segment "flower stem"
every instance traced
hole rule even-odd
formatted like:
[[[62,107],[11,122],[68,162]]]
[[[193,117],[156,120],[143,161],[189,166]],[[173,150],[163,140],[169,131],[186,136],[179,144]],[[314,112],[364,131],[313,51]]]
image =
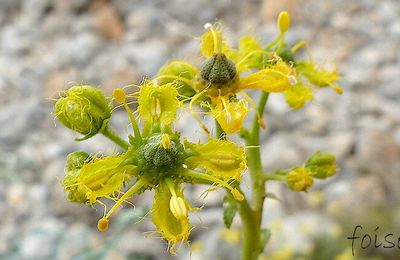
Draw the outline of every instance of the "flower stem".
[[[243,228],[242,233],[243,244],[242,245],[242,260],[256,260],[261,252],[262,246],[260,240],[260,235],[262,216],[264,197],[265,199],[265,180],[263,177],[263,170],[261,161],[260,146],[260,138],[259,134],[260,130],[260,126],[258,117],[254,116],[252,128],[248,135],[245,136],[246,145],[248,146],[247,153],[247,159],[252,181],[252,205],[250,206],[246,200],[242,201],[240,204],[239,211],[242,221]],[[260,98],[257,109],[258,114],[262,117],[269,95],[267,92],[263,92]]]
[[[127,150],[129,147],[130,146],[129,143],[122,139],[117,133],[107,126],[107,127],[104,128],[101,133],[106,137],[118,145],[125,150]]]

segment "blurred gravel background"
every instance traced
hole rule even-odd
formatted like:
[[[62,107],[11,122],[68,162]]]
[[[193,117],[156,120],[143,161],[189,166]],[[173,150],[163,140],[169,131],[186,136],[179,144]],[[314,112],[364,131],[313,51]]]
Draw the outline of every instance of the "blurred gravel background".
[[[265,165],[266,170],[299,164],[317,149],[335,152],[341,171],[329,181],[319,182],[306,194],[293,194],[281,185],[271,185],[269,191],[275,192],[282,202],[267,199],[264,220],[274,234],[264,254],[269,259],[291,259],[299,255],[307,259],[334,259],[335,255],[348,259],[350,243],[346,238],[352,234],[355,225],[363,223],[371,235],[378,225],[379,232],[400,234],[400,209],[398,201],[400,194],[400,87],[398,79],[400,71],[400,2],[396,0],[337,0],[333,1],[289,0],[214,1],[154,0],[115,1],[84,0],[0,0],[0,259],[169,259],[165,243],[143,234],[154,229],[149,218],[135,224],[146,213],[152,199],[151,192],[133,200],[137,207],[126,206],[113,220],[109,232],[100,235],[95,224],[103,212],[67,202],[59,182],[63,175],[66,154],[75,150],[114,152],[113,145],[101,135],[80,143],[72,141],[75,135],[53,120],[51,99],[75,82],[101,86],[108,95],[114,87],[140,82],[145,75],[152,77],[167,60],[176,58],[199,62],[198,43],[194,38],[201,35],[205,23],[220,19],[226,24],[227,37],[234,41],[242,35],[254,35],[266,42],[277,35],[275,20],[281,10],[288,10],[294,20],[287,39],[292,43],[304,39],[308,40],[315,59],[322,64],[336,64],[343,76],[344,95],[338,97],[331,89],[318,92],[314,103],[299,111],[290,111],[280,95],[273,95],[267,108],[267,130],[263,132]],[[221,203],[223,191],[209,193],[203,212],[193,216],[192,259],[238,259],[238,218],[231,232],[223,230]],[[376,256],[380,259],[398,259],[400,249],[378,249],[362,250],[366,257]],[[111,123],[122,133],[128,133],[126,114],[116,112]],[[199,206],[204,203],[200,196],[202,189],[190,188],[188,192],[194,204]],[[189,259],[189,249],[183,245],[175,259]],[[190,124],[183,123],[185,133],[193,134]]]

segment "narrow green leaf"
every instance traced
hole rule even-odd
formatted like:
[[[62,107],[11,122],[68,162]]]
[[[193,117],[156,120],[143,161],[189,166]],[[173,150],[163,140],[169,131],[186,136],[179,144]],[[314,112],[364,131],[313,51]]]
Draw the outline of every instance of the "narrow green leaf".
[[[227,194],[224,198],[223,205],[223,218],[225,226],[229,229],[230,228],[237,211],[238,211],[238,203],[232,196],[228,195]]]

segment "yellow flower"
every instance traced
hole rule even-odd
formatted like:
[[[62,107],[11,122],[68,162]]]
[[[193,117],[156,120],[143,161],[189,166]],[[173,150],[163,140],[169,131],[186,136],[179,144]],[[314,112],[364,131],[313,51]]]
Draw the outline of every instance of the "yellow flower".
[[[246,160],[244,148],[237,146],[234,142],[213,139],[204,144],[195,144],[185,140],[183,146],[180,142],[178,135],[163,132],[143,138],[141,146],[136,149],[131,149],[123,156],[139,174],[135,175],[136,181],[123,195],[115,199],[116,203],[98,222],[99,231],[104,231],[108,228],[109,218],[123,202],[132,196],[148,189],[155,189],[154,203],[152,208],[153,220],[157,230],[168,242],[170,252],[174,254],[174,246],[179,242],[187,242],[191,227],[189,223],[188,212],[192,209],[184,197],[181,187],[182,182],[191,183],[207,183],[227,188],[236,200],[244,200],[243,194],[229,182],[240,181],[242,174],[246,167]],[[115,159],[107,158],[110,164],[94,165],[89,169],[82,166],[84,178],[77,177],[78,181],[93,189],[85,193],[94,203],[100,197],[110,198],[109,192],[115,193],[117,189],[121,189],[122,180],[116,178],[108,179],[96,173],[100,171],[107,171],[111,173],[106,176],[114,176],[113,172],[122,172],[117,160],[113,166],[110,161]],[[95,174],[87,176],[89,170]],[[99,186],[98,180],[104,184]],[[103,179],[108,181],[102,182]]]
[[[228,47],[222,38],[222,33],[217,26],[207,25],[208,31],[202,35],[201,51],[207,59],[202,65],[197,81],[191,85],[198,93],[192,98],[192,102],[201,96],[205,96],[210,98],[210,113],[219,123],[224,131],[229,134],[237,132],[241,129],[243,121],[248,111],[246,101],[236,99],[236,94],[241,94],[254,107],[254,101],[242,90],[251,89],[258,89],[267,92],[283,92],[291,87],[295,78],[295,70],[289,65],[277,59],[261,48],[257,40],[253,38],[247,37],[243,38],[240,42],[239,50],[236,51]],[[262,70],[240,78],[239,73],[249,69],[250,68],[258,68]],[[261,65],[267,59],[271,62],[268,66]]]
[[[98,229],[105,232],[109,225],[109,218],[124,202],[135,194],[140,194],[146,190],[155,189],[154,203],[152,209],[154,223],[158,232],[168,241],[170,253],[174,253],[174,248],[177,243],[187,241],[191,230],[187,213],[193,210],[184,197],[181,187],[183,183],[195,184],[199,183],[213,185],[209,190],[213,190],[217,187],[225,187],[236,200],[243,200],[244,196],[236,186],[236,182],[240,182],[242,174],[246,167],[246,158],[244,148],[238,146],[233,142],[213,139],[204,144],[195,144],[186,140],[181,144],[180,134],[172,131],[170,126],[173,122],[180,104],[176,88],[170,83],[158,86],[146,81],[138,92],[134,93],[138,100],[138,109],[140,117],[144,120],[144,125],[141,133],[132,112],[126,102],[127,96],[123,89],[119,88],[114,91],[113,96],[118,103],[123,105],[131,120],[135,133],[135,137],[130,137],[130,146],[125,154],[118,156],[111,156],[84,163],[82,167],[80,161],[76,162],[71,159],[70,168],[77,171],[69,173],[68,181],[64,181],[66,191],[74,195],[73,199],[77,201],[81,200],[80,194],[90,205],[96,202],[101,203],[102,198],[115,200],[115,204],[98,222]],[[131,183],[132,177],[137,179],[124,194],[121,189],[124,183]],[[80,158],[87,158],[82,154],[76,154]],[[158,124],[164,127],[153,127]]]

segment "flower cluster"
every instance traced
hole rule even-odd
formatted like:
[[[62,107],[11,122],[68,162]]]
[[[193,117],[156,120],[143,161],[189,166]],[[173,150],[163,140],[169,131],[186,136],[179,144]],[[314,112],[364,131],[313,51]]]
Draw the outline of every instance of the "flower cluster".
[[[200,50],[205,59],[200,68],[183,61],[170,61],[160,69],[154,81],[160,85],[167,84],[175,84],[180,93],[190,99],[191,105],[199,100],[202,107],[206,109],[207,113],[216,119],[226,134],[235,133],[241,130],[244,119],[249,111],[248,104],[255,109],[254,102],[244,90],[255,89],[270,93],[283,93],[287,104],[294,109],[302,108],[306,102],[313,100],[313,93],[315,89],[331,86],[338,94],[343,92],[336,82],[339,78],[336,71],[328,71],[315,65],[311,60],[295,60],[295,53],[306,44],[302,41],[290,48],[285,41],[285,34],[288,30],[290,25],[290,18],[287,12],[282,12],[278,19],[278,26],[281,34],[270,43],[263,46],[256,38],[247,36],[241,38],[237,48],[228,45],[222,34],[222,26],[218,23],[213,25],[209,24],[205,25],[206,32],[202,35]],[[260,126],[265,126],[263,121],[258,114]]]
[[[129,137],[129,145],[125,152],[118,155],[99,157],[91,156],[84,152],[74,152],[67,157],[66,174],[62,183],[65,190],[68,194],[68,201],[91,205],[98,203],[102,204],[103,198],[115,201],[114,206],[104,214],[98,223],[98,230],[105,231],[108,227],[109,218],[121,204],[134,195],[152,189],[156,190],[152,209],[152,219],[158,231],[170,243],[172,252],[175,244],[182,241],[187,241],[191,229],[189,224],[188,213],[192,208],[184,197],[182,184],[187,183],[192,184],[205,183],[226,188],[236,200],[242,200],[244,195],[235,187],[235,182],[239,182],[246,167],[245,149],[232,142],[225,140],[211,139],[204,143],[193,143],[180,137],[180,133],[172,130],[172,125],[176,117],[177,110],[182,106],[177,89],[171,83],[160,86],[155,85],[151,82],[146,82],[132,95],[137,98],[138,106],[137,110],[140,118],[143,122],[143,127],[141,131],[134,114],[127,103],[127,95],[122,88],[115,89],[113,95],[116,102],[125,107],[132,123],[134,135]],[[97,108],[98,103],[92,102],[101,92],[98,88],[87,86],[77,86],[67,91],[67,97],[59,99],[55,107],[55,115],[69,114],[78,115],[85,112],[82,108],[89,110]],[[69,93],[75,89],[82,89],[86,91],[77,91],[74,95],[76,105],[69,107]],[[81,117],[70,117],[67,126],[81,124]],[[92,126],[101,125],[96,119],[85,123]],[[124,192],[124,186],[130,187]],[[103,94],[102,100],[106,100]]]
[[[154,225],[163,238],[168,241],[170,252],[174,253],[176,243],[188,241],[190,233],[189,212],[194,210],[184,196],[184,184],[207,184],[211,186],[207,191],[222,187],[228,191],[225,202],[224,221],[228,229],[240,205],[242,219],[246,228],[244,237],[255,234],[254,245],[246,244],[251,249],[243,250],[244,254],[258,255],[267,241],[268,234],[257,227],[261,222],[248,225],[249,221],[260,219],[265,192],[265,181],[270,180],[283,181],[292,191],[307,191],[312,185],[315,178],[324,179],[335,174],[337,168],[334,155],[318,151],[302,165],[285,171],[279,170],[273,174],[263,173],[259,145],[259,127],[265,127],[262,116],[267,99],[260,98],[259,108],[245,90],[261,90],[265,98],[270,93],[283,93],[287,104],[294,109],[302,108],[306,102],[313,100],[313,93],[317,88],[332,87],[339,95],[343,90],[335,83],[339,78],[335,70],[329,71],[318,67],[310,60],[296,60],[295,53],[306,44],[301,42],[291,47],[285,42],[285,34],[290,26],[290,18],[287,12],[282,12],[278,19],[279,36],[268,44],[262,45],[255,37],[241,37],[237,48],[230,46],[224,38],[221,24],[206,24],[201,40],[200,52],[205,59],[199,68],[185,61],[171,61],[164,65],[152,80],[144,80],[133,93],[127,93],[125,88],[116,88],[111,97],[106,97],[99,88],[87,85],[77,85],[70,88],[57,101],[54,108],[54,115],[64,126],[84,136],[75,140],[81,141],[101,133],[123,148],[123,153],[107,156],[91,155],[82,151],[74,152],[68,155],[65,176],[61,183],[69,201],[92,206],[97,203],[105,206],[104,215],[98,222],[98,230],[107,231],[110,217],[120,206],[133,196],[149,190],[155,190],[154,201],[151,211]],[[209,136],[205,143],[194,143],[183,137],[174,127],[178,111],[185,108],[192,114]],[[128,137],[129,143],[110,129],[109,122],[113,111],[120,106],[124,108],[130,120],[133,132]],[[247,167],[247,160],[252,178],[254,203],[249,203],[239,188],[242,176]],[[211,137],[210,132],[197,114],[204,113],[213,117],[217,123],[217,138]],[[230,141],[224,134],[233,134],[242,131],[248,150]],[[256,111],[252,130],[243,130],[243,123],[250,110],[248,105]],[[114,201],[113,206],[107,211],[105,200]],[[130,102],[137,104],[135,111],[131,111]],[[195,110],[193,106],[199,106],[203,111]]]

